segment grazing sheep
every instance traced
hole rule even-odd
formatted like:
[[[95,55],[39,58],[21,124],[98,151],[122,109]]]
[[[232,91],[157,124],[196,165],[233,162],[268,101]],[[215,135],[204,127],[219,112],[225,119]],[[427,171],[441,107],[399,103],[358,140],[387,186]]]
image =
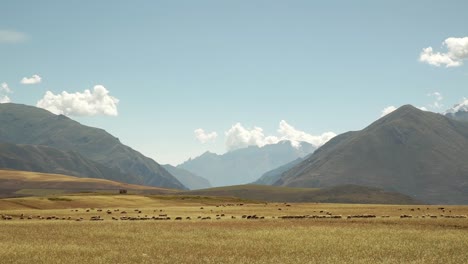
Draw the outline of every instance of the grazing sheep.
[[[399,218],[412,218],[412,215],[408,215],[404,214],[399,216],[401,217]]]

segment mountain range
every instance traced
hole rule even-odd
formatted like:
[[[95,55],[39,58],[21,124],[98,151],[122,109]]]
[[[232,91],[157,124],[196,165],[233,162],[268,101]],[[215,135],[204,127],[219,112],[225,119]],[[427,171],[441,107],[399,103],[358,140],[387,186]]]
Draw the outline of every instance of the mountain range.
[[[36,145],[45,146],[70,153],[75,152],[87,159],[119,172],[115,174],[119,180],[123,179],[128,183],[182,189],[187,188],[156,162],[120,142],[119,139],[101,129],[85,126],[65,116],[53,114],[43,109],[25,105],[7,103],[0,105],[0,142],[15,144]],[[104,178],[113,179],[113,175],[108,175]],[[56,172],[55,169],[49,172]]]
[[[310,156],[283,173],[273,185],[296,187],[316,187],[320,188],[341,185],[352,184],[382,188],[388,191],[394,191],[409,195],[421,201],[438,204],[468,204],[468,122],[458,121],[436,113],[422,111],[410,105],[405,105],[378,120],[360,131],[344,133],[334,138],[317,150]]]
[[[239,185],[253,182],[262,176],[263,173],[311,153],[315,150],[314,146],[305,142],[301,142],[299,147],[294,147],[290,141],[282,141],[276,144],[265,145],[264,147],[253,146],[228,152],[222,155],[214,154],[216,153],[206,152],[197,158],[191,159],[176,167],[187,170],[198,175],[202,175],[214,186]]]

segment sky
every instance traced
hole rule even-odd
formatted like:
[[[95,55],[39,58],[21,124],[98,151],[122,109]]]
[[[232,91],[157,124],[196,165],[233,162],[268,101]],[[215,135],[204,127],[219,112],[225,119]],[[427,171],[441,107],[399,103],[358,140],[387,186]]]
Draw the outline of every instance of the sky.
[[[428,111],[443,112],[457,104],[468,104],[468,32],[468,1],[283,1],[271,0],[127,1],[28,1],[16,0],[0,2],[0,102],[10,102],[38,106],[58,114],[64,114],[86,125],[102,128],[119,138],[122,142],[163,164],[169,163],[175,165],[208,151],[221,153],[250,145],[262,146],[286,139],[296,142],[307,141],[319,146],[337,134],[352,130],[359,130],[403,104],[411,104]]]

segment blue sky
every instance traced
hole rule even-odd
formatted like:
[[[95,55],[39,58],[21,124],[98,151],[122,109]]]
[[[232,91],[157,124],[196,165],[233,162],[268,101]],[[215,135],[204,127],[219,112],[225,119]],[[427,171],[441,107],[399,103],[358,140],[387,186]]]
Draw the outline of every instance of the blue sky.
[[[7,95],[12,102],[35,105],[50,91],[48,100],[55,104],[63,91],[73,94],[101,85],[115,101],[117,115],[103,111],[67,114],[84,124],[104,128],[125,143],[160,162],[176,164],[209,150],[221,154],[235,145],[226,144],[226,132],[238,133],[230,140],[240,140],[262,129],[265,138],[269,136],[281,137],[277,131],[283,119],[296,135],[319,136],[326,132],[340,133],[360,129],[379,118],[384,107],[410,104],[440,113],[468,96],[468,68],[463,54],[458,52],[460,65],[448,67],[444,64],[435,65],[446,57],[436,57],[437,52],[446,53],[451,44],[442,45],[447,38],[455,38],[459,41],[468,35],[468,1],[202,1],[15,1],[0,2],[0,83],[6,83],[12,92]],[[202,129],[207,133],[216,132],[218,137],[207,137],[204,145],[195,138],[195,129]],[[434,48],[430,58],[433,65],[419,60],[422,50],[428,47]],[[42,77],[38,84],[20,84],[21,79],[35,75]],[[433,106],[437,96],[428,96],[435,92],[442,94],[438,107]],[[242,144],[259,144],[255,138]]]

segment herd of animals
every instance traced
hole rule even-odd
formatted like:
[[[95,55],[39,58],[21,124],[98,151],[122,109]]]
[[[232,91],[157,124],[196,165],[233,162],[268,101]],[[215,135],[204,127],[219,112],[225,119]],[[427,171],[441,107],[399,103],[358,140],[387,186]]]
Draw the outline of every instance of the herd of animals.
[[[161,209],[153,209],[150,215],[139,209],[134,209],[128,212],[120,209],[110,209],[106,210],[93,208],[83,209],[71,209],[70,213],[76,216],[35,215],[20,213],[12,215],[0,214],[2,220],[66,220],[83,221],[87,220],[92,221],[103,221],[107,219],[117,221],[169,220],[174,220],[178,221],[185,220],[210,220],[233,219],[247,219],[251,220],[262,219],[345,219],[368,218],[390,218],[390,215],[362,214],[357,214],[344,216],[339,214],[334,214],[326,210],[322,210],[312,211],[315,214],[271,216],[259,216],[256,214],[231,215],[229,216],[221,211],[210,210],[210,215],[207,215],[204,207],[200,207],[200,212],[203,212],[203,215],[193,216],[170,216]],[[421,212],[417,215],[403,213],[398,216],[394,216],[402,219],[409,218],[426,218],[430,219],[443,218],[448,218],[467,219],[467,215],[453,215],[451,210],[447,210],[442,207],[438,207],[436,213],[428,214],[429,208],[416,208],[404,209],[413,212]],[[229,204],[225,205],[218,205],[215,207],[226,206],[243,206],[243,204]],[[89,215],[87,216],[82,216],[81,212]],[[283,204],[287,207],[290,207],[290,204]],[[282,210],[280,207],[276,210]],[[400,208],[399,211],[404,210]],[[80,216],[75,215],[80,214]]]

